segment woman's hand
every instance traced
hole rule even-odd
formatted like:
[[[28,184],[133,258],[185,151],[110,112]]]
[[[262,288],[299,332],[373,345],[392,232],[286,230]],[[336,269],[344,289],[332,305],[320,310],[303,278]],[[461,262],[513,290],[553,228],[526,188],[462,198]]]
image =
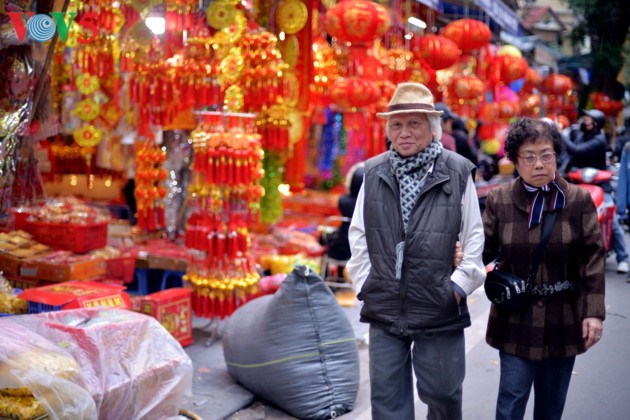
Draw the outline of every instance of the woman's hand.
[[[601,338],[603,330],[603,324],[601,320],[597,318],[585,318],[582,323],[583,338],[586,342],[585,345],[587,350],[596,344]]]
[[[454,254],[453,266],[456,267],[460,264],[464,256],[463,249],[460,242],[458,240],[455,245]]]

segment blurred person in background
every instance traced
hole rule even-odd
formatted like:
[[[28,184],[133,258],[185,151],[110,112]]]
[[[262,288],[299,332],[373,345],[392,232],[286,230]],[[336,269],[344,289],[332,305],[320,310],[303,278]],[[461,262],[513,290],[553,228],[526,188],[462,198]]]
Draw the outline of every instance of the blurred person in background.
[[[569,159],[566,167],[567,171],[589,167],[601,170],[608,170],[607,159],[608,144],[603,130],[606,122],[605,114],[598,109],[585,110],[579,127],[574,127],[567,136],[563,137],[565,149]],[[624,237],[624,233],[619,221],[619,215],[614,215],[612,227],[611,247],[616,254],[617,273],[628,274],[630,269],[628,252]],[[604,190],[605,203],[614,204],[612,185],[608,182],[601,185]]]

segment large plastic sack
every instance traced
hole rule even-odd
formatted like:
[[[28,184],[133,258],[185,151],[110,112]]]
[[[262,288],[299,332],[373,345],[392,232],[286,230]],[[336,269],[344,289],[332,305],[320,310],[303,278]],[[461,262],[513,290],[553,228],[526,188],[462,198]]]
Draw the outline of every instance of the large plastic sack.
[[[352,326],[330,290],[318,275],[305,266],[297,266],[286,278],[277,293],[253,300],[238,309],[227,322],[222,339],[224,354],[229,373],[241,384],[259,397],[274,404],[292,415],[302,419],[323,419],[337,417],[353,409],[359,386],[359,356]]]
[[[25,329],[21,323],[15,321],[26,316],[0,318],[0,330],[3,338],[0,347],[0,418],[34,418],[49,414],[51,419],[95,419],[97,411],[94,400],[86,388],[86,378],[73,356],[61,346],[32,331]]]
[[[9,321],[20,326],[26,332],[40,335],[58,347],[65,349],[79,367],[82,379],[83,390],[88,393],[96,407],[96,415],[84,418],[115,419],[164,419],[177,416],[179,409],[192,395],[192,362],[179,343],[152,317],[117,308],[86,308],[80,309],[14,317]],[[83,418],[65,415],[65,405],[62,411],[56,411],[60,418]]]

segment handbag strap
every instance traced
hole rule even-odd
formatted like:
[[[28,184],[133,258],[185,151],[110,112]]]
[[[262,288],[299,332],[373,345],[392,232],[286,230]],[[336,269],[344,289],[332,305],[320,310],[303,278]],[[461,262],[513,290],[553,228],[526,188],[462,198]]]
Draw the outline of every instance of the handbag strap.
[[[542,255],[549,241],[557,215],[557,211],[546,213],[543,223],[543,227],[541,239],[535,251],[526,282],[529,285],[530,280],[534,278],[537,272]],[[502,257],[500,249],[495,260],[495,265],[494,269],[498,269],[499,263]]]

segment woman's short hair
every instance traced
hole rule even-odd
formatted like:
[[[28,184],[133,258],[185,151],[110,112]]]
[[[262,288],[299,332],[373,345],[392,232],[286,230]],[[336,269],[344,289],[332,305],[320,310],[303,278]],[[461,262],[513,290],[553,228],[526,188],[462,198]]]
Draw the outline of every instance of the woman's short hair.
[[[511,162],[516,162],[518,157],[518,151],[523,143],[529,142],[534,143],[541,141],[551,141],[555,154],[560,155],[563,143],[560,132],[554,124],[539,119],[529,118],[523,118],[511,124],[509,128],[505,142],[504,149],[506,155]]]

